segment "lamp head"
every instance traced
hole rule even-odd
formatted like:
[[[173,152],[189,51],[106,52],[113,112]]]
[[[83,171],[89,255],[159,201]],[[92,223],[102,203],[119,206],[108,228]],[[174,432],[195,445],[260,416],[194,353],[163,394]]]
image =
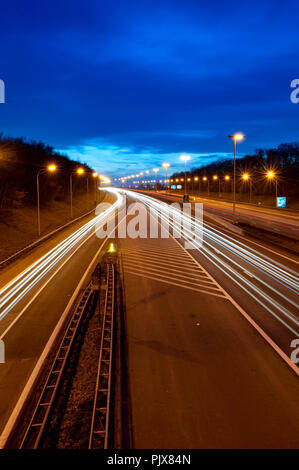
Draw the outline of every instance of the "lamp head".
[[[235,141],[239,141],[243,140],[245,136],[243,135],[245,134],[240,133],[236,133],[236,134],[228,136],[230,138],[234,139]]]
[[[272,171],[268,171],[267,174],[267,178],[272,179],[275,177],[275,173]]]
[[[55,164],[51,164],[50,166],[49,164],[47,168],[49,172],[52,172],[56,171],[57,168]]]

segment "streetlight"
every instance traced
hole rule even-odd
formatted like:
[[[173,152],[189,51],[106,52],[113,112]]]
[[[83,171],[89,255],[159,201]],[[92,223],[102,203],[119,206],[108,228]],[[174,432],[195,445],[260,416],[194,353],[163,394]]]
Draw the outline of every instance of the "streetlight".
[[[203,177],[203,181],[206,182],[207,180],[208,190],[208,197],[210,195],[209,182],[209,181],[208,177],[204,176],[206,177]]]
[[[271,171],[268,171],[266,175],[269,180],[275,180],[275,189],[276,199],[277,201],[278,191],[278,179],[274,171],[270,170]]]
[[[186,185],[187,181],[186,174],[186,169],[187,161],[188,161],[192,158],[188,155],[181,155],[180,159],[185,162],[185,194],[187,194],[186,191],[187,183]]]
[[[248,173],[244,173],[242,176],[243,181],[247,182],[248,181],[249,181],[250,197],[250,203],[252,199],[252,179],[251,179],[249,174]]]
[[[225,175],[224,180],[228,182],[229,180],[230,182],[230,176],[229,175]]]
[[[167,190],[167,170],[170,166],[170,164],[168,163],[164,163],[163,162],[162,167],[165,168],[166,174],[166,192]]]
[[[157,174],[159,170],[158,168],[154,168],[153,171],[155,174],[155,178],[156,188],[156,192],[157,190]]]
[[[38,235],[39,237],[41,233],[40,214],[40,190],[39,177],[41,173],[46,173],[47,171],[51,173],[55,172],[57,168],[55,164],[50,164],[52,165],[48,165],[46,169],[40,169],[37,174],[37,213],[38,231]]]
[[[218,197],[220,198],[221,189],[220,186],[221,182],[220,177],[219,179],[217,175],[214,175],[213,177],[214,181],[217,181],[218,179]]]
[[[70,214],[71,220],[73,217],[73,195],[72,180],[72,176],[75,174],[81,175],[84,174],[85,171],[84,168],[79,167],[75,172],[74,172],[70,174]]]
[[[93,172],[92,175],[93,179],[94,177],[95,189],[95,207],[97,204],[97,187],[99,179],[99,174],[98,176],[97,172]]]
[[[237,133],[237,134],[230,136],[227,137],[234,139],[234,155],[233,174],[233,222],[235,222],[235,215],[236,195],[236,147],[237,141],[241,141],[244,139],[244,135],[240,133]]]
[[[200,195],[200,178],[198,177],[194,177],[194,181],[197,182],[198,180],[198,189]]]

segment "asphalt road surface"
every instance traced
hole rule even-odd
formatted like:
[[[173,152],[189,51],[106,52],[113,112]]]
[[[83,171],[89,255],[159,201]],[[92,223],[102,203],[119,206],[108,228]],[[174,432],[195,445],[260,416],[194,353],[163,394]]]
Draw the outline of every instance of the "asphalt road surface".
[[[256,227],[271,231],[286,236],[290,236],[299,241],[299,213],[294,211],[285,210],[282,208],[278,209],[265,207],[259,207],[252,204],[240,204],[236,203],[236,221],[250,224]],[[215,200],[199,197],[191,197],[191,201],[203,203],[206,212],[223,217],[229,220],[233,220],[233,215],[232,202],[228,202],[219,200]],[[167,193],[163,192],[159,193],[170,200],[174,200],[181,199],[183,196],[170,192]]]
[[[95,229],[102,217],[100,213],[97,217],[93,216],[61,232],[56,236],[47,241],[22,258],[1,270],[0,293],[0,338],[5,342],[5,363],[0,365],[0,433],[2,433],[36,365],[54,330],[83,276],[103,243],[96,235]],[[6,437],[2,435],[1,445]]]
[[[298,369],[290,360],[290,342],[298,337],[297,288],[296,270],[299,264],[286,252],[276,251],[227,231],[218,232],[206,224],[204,228],[204,244],[197,248],[198,237],[192,250],[184,250],[184,243],[189,236],[186,230],[179,239],[122,239],[118,241],[122,259],[126,306],[125,318],[132,433],[132,445],[137,448],[187,448],[256,447],[285,448],[298,447],[299,423],[298,386]],[[6,364],[0,364],[0,431],[2,432],[55,327],[102,242],[94,235],[95,221],[92,217],[89,222],[68,229],[1,271],[0,292],[0,337],[6,342]],[[152,199],[143,201],[146,207],[156,209],[161,203]],[[134,201],[139,198],[138,194],[130,194]]]
[[[298,447],[299,415],[298,395],[299,391],[298,372],[291,367],[287,360],[290,353],[290,340],[296,337],[293,333],[254,298],[247,294],[220,270],[221,264],[214,266],[200,250],[185,250],[181,245],[182,240],[166,239],[139,239],[122,239],[120,243],[123,266],[125,291],[129,381],[133,447],[138,448],[285,448]],[[252,280],[255,288],[262,284],[255,279],[256,269],[250,266],[251,277],[245,275],[245,282]],[[295,264],[272,253],[273,257],[295,269]],[[272,279],[274,285],[284,293],[286,288]],[[294,324],[288,319],[287,325],[293,329]],[[286,307],[291,311],[290,304],[284,299]],[[269,253],[259,246],[260,253]],[[232,262],[237,255],[230,253]],[[261,279],[269,280],[263,272]],[[137,195],[131,193],[131,198],[136,199]],[[249,269],[242,259],[244,269]],[[222,246],[223,256],[227,252]]]

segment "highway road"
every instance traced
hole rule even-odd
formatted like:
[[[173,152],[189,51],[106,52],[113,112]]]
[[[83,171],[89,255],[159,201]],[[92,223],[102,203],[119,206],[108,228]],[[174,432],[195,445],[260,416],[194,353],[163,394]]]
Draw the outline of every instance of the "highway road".
[[[253,226],[267,230],[299,240],[299,213],[294,211],[264,207],[263,206],[259,207],[252,204],[243,204],[236,204],[236,220],[240,223],[247,223]],[[233,220],[233,214],[232,203],[219,200],[213,200],[208,198],[196,197],[191,197],[191,201],[203,203],[206,212],[229,220]],[[178,200],[182,199],[182,196],[173,192],[167,193],[163,192],[157,194],[160,194],[164,197],[170,200]]]
[[[185,250],[183,241],[191,237],[186,230],[180,239],[125,239],[120,241],[125,289],[129,384],[131,409],[132,445],[136,448],[287,448],[298,447],[299,439],[298,368],[290,360],[290,342],[298,336],[298,319],[296,303],[298,293],[297,262],[254,243],[232,234],[226,235],[205,223],[203,247],[196,248],[196,237],[193,250]],[[142,202],[154,213],[160,210],[160,218],[168,214],[167,206],[161,206],[161,202],[137,193],[126,191],[128,198]]]
[[[132,446],[136,448],[176,448],[258,447],[285,448],[298,447],[299,416],[298,395],[298,367],[291,362],[291,341],[298,337],[298,279],[297,274],[298,262],[285,252],[272,250],[261,244],[205,223],[203,227],[193,220],[193,233],[186,225],[179,238],[127,238],[118,240],[123,269],[127,360],[132,436]],[[59,234],[1,272],[0,295],[0,338],[6,342],[6,364],[0,364],[0,446],[5,442],[6,432],[30,378],[36,369],[64,313],[82,285],[82,278],[102,248],[102,241],[95,236],[95,225],[113,215],[106,212]],[[169,214],[169,206],[143,194],[114,190],[115,207],[120,205],[124,193],[133,201],[139,201],[165,224]],[[170,225],[178,226],[178,212],[171,212]],[[186,250],[184,246],[186,240],[192,241],[192,250]],[[204,243],[200,244],[202,234]]]
[[[0,433],[2,433],[0,443],[1,447],[5,441],[8,421],[22,396],[24,388],[34,373],[43,352],[53,337],[56,327],[72,300],[76,300],[82,278],[87,270],[96,264],[96,256],[99,252],[104,241],[96,237],[95,229],[97,225],[108,219],[112,213],[113,206],[109,215],[109,210],[66,229],[44,243],[22,258],[13,263],[1,271],[0,297],[0,338],[5,342],[5,352],[6,360],[4,364],[0,364]],[[113,195],[115,207],[119,203]]]

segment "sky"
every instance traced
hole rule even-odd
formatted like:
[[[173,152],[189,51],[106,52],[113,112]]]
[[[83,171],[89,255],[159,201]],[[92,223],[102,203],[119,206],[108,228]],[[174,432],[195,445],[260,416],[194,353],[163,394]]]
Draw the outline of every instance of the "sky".
[[[299,104],[290,102],[291,81],[299,77],[299,46],[299,1],[238,1],[144,0],[124,0],[20,1],[1,3],[0,58],[0,77],[5,83],[5,103],[0,105],[0,133],[43,141],[73,158],[87,163],[98,172],[111,176],[123,176],[160,166],[165,161],[170,162],[172,172],[183,169],[179,157],[183,152],[191,155],[190,168],[197,168],[218,158],[231,158],[233,144],[227,135],[242,131],[247,137],[238,147],[239,155],[249,154],[257,148],[267,148],[285,142],[298,141]]]

